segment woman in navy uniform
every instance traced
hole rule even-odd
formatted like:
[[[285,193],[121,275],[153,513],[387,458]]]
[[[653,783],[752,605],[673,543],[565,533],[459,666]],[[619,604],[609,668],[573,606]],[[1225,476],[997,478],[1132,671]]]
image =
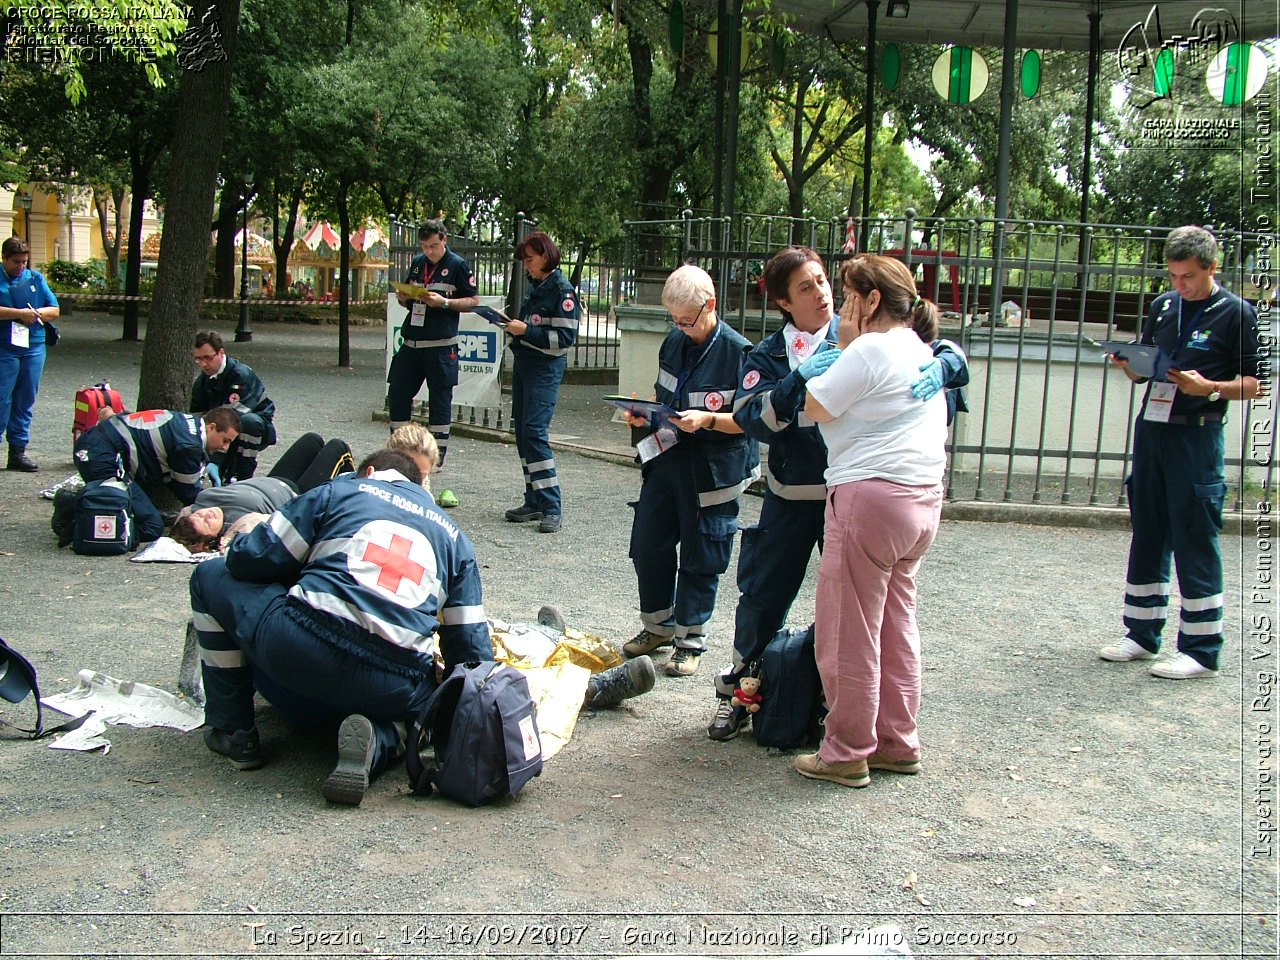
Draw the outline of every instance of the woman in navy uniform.
[[[756,443],[744,434],[732,415],[751,343],[717,319],[715,288],[709,275],[697,266],[685,265],[672,272],[661,296],[675,326],[660,346],[655,398],[680,413],[636,446],[642,462],[642,485],[633,520],[630,550],[638,581],[642,630],[623,646],[627,657],[637,657],[671,644],[676,648],[664,668],[669,676],[692,676],[706,648],[705,630],[714,610],[719,577],[728,566],[738,517],[740,492],[759,474]],[[647,425],[649,421],[633,418],[632,425]]]
[[[506,329],[511,336],[514,361],[512,392],[512,415],[516,425],[516,443],[525,481],[524,502],[520,507],[506,511],[506,519],[512,522],[539,521],[539,533],[556,533],[561,528],[562,496],[549,439],[549,430],[567,360],[567,354],[576,337],[579,309],[575,292],[560,270],[560,251],[545,233],[535,231],[516,247],[516,258],[523,263],[532,284],[520,307],[518,319],[510,321]]]

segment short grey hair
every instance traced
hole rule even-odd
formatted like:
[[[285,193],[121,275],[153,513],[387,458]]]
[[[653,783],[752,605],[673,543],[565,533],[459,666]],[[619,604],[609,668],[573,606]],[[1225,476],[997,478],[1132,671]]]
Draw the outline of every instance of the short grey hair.
[[[704,269],[691,264],[685,264],[672,272],[665,282],[662,294],[662,305],[669,310],[682,307],[702,307],[716,296],[713,280]]]
[[[1176,262],[1197,259],[1203,269],[1209,269],[1217,263],[1219,249],[1217,241],[1211,232],[1199,226],[1189,225],[1176,228],[1169,233],[1165,247],[1165,257],[1167,261]]]

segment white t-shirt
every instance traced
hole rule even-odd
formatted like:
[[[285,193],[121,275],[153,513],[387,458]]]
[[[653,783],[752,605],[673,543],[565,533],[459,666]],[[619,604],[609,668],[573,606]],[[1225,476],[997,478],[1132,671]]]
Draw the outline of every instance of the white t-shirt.
[[[946,402],[942,390],[925,404],[911,394],[911,384],[921,377],[920,367],[933,359],[932,350],[908,327],[860,335],[825,373],[809,381],[806,389],[835,419],[819,426],[828,449],[828,467],[824,476],[828,486],[866,479],[879,478],[910,486],[930,486],[941,482],[945,470]]]

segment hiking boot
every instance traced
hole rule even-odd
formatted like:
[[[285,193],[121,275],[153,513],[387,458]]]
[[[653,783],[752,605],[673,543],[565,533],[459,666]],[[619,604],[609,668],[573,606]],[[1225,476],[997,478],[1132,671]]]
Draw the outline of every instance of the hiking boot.
[[[623,664],[592,675],[589,679],[584,700],[583,708],[598,709],[614,707],[626,699],[644,694],[653,688],[656,678],[656,671],[651,657],[642,655]]]
[[[560,611],[554,607],[549,605],[545,605],[538,610],[536,617],[536,623],[540,625],[548,627],[556,631],[563,633],[566,628],[566,622]]]
[[[1185,679],[1217,677],[1218,671],[1205,666],[1187,654],[1179,653],[1155,664],[1149,669],[1150,676],[1166,679]]]
[[[715,716],[706,730],[710,739],[718,741],[727,741],[736,737],[750,722],[750,712],[743,706],[736,706],[728,699],[718,698]]]
[[[914,775],[920,772],[920,759],[908,760],[893,759],[877,752],[867,758],[867,767],[872,770],[880,770],[907,775]]]
[[[702,655],[701,651],[684,648],[676,648],[665,665],[665,672],[668,676],[677,677],[685,677],[693,675],[697,669]]]
[[[460,502],[458,498],[451,489],[446,489],[442,491],[437,499],[437,503],[443,508],[453,508],[458,506]]]
[[[628,658],[632,658],[651,653],[661,647],[673,645],[673,637],[654,634],[646,629],[642,629],[637,635],[623,645],[623,652]]]
[[[867,760],[860,760],[837,763],[826,763],[816,753],[797,756],[793,763],[794,768],[803,776],[812,779],[826,780],[850,787],[860,788],[868,786],[871,782]]]
[[[1112,662],[1126,662],[1130,661],[1154,659],[1157,655],[1128,637],[1101,647],[1099,657],[1104,660]]]
[[[264,760],[261,751],[259,734],[255,726],[247,730],[236,731],[232,733],[211,728],[205,735],[205,742],[208,749],[229,759],[233,766],[240,770],[252,770],[263,766]]]
[[[10,445],[8,452],[7,469],[17,471],[31,473],[39,470],[38,465],[26,456],[26,447]]]
[[[541,520],[543,519],[543,512],[527,504],[520,507],[505,511],[505,517],[507,521],[515,523],[522,523]]]
[[[353,714],[344,719],[338,730],[338,763],[323,784],[323,796],[332,803],[356,806],[360,804],[369,784],[376,743],[376,735],[371,721],[363,715]]]
[[[561,528],[561,516],[557,514],[552,515],[544,515],[538,527],[538,532],[543,534],[558,533]]]

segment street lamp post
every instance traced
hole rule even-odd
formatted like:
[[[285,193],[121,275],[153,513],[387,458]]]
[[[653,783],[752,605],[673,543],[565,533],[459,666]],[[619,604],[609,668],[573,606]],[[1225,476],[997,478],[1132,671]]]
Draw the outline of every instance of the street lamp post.
[[[18,195],[18,200],[20,205],[24,211],[24,239],[29,245],[30,241],[30,213],[33,203],[33,197],[28,191],[20,191]]]
[[[253,190],[251,184],[247,189],[242,218],[241,270],[239,323],[234,336],[234,342],[247,342],[252,340],[253,334],[249,318],[247,297],[248,298],[247,252],[249,243],[248,226],[248,218],[249,206],[253,196]]]

